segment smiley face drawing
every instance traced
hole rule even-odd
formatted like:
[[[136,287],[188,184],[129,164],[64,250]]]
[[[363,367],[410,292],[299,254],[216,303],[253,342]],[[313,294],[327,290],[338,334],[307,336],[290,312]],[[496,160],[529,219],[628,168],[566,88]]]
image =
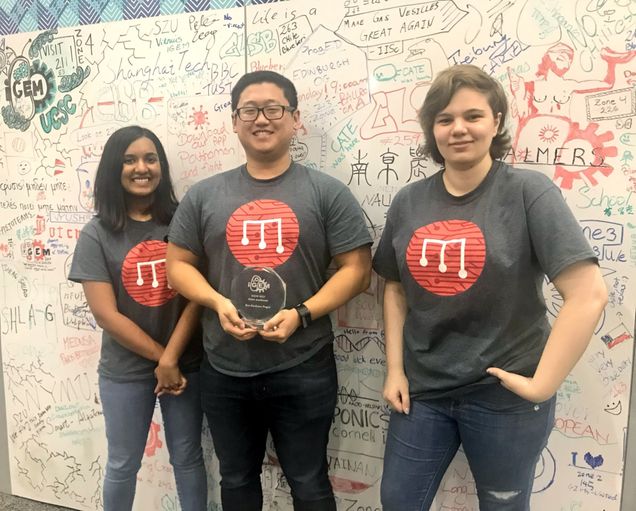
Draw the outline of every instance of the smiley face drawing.
[[[618,401],[613,401],[609,403],[604,407],[604,411],[610,414],[618,416],[622,413],[622,403],[619,399]]]

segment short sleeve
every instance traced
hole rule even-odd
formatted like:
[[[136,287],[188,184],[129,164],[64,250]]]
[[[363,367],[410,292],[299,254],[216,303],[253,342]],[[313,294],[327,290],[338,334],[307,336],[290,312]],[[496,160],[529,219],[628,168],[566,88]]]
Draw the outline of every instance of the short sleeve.
[[[533,249],[541,267],[551,281],[564,269],[572,264],[585,260],[591,260],[598,263],[597,258],[584,235],[580,226],[563,198],[559,189],[553,185],[539,195],[527,208],[527,221]]]
[[[169,228],[168,241],[188,250],[200,258],[204,255],[203,241],[200,236],[201,228],[201,207],[198,200],[199,195],[197,187],[190,189],[180,203],[173,217]]]
[[[364,218],[364,213],[361,207],[349,189],[343,184],[334,180],[335,182],[332,189],[328,189],[325,195],[329,200],[326,213],[326,236],[331,257],[372,243]]]
[[[68,279],[74,282],[91,281],[100,281],[112,283],[112,277],[109,271],[104,251],[103,242],[96,224],[98,221],[95,219],[86,225],[82,230],[79,237],[73,257]],[[102,236],[106,231],[101,231]]]
[[[394,246],[393,231],[398,209],[399,195],[394,198],[387,214],[387,220],[373,259],[373,268],[377,274],[387,280],[400,281],[399,267]]]

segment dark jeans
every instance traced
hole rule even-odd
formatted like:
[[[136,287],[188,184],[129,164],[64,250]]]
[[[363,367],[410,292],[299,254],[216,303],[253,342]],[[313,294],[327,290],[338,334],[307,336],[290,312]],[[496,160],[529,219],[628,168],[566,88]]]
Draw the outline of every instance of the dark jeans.
[[[217,456],[220,463],[222,504],[224,511],[261,511],[263,499],[260,478],[268,431],[270,431],[281,467],[290,486],[296,511],[335,511],[336,507],[328,474],[326,450],[337,397],[337,375],[332,345],[328,344],[309,360],[292,368],[278,372],[251,377],[234,377],[217,372],[205,359],[201,371],[202,407],[207,418]]]
[[[410,414],[405,415],[393,412],[390,419],[384,461],[384,470],[381,488],[381,496],[384,511],[425,511],[429,509],[442,478],[461,443],[474,477],[481,511],[528,511],[535,468],[541,452],[545,446],[554,423],[555,398],[539,404],[528,402],[497,384],[492,384],[463,397],[418,401],[412,402]]]

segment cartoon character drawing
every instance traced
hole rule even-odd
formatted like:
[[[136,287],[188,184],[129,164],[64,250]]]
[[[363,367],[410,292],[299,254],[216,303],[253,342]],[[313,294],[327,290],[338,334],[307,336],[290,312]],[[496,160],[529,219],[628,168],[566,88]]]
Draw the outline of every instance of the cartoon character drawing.
[[[590,123],[583,128],[570,118],[570,106],[576,95],[605,91],[613,88],[616,80],[616,66],[630,62],[636,55],[636,51],[615,52],[608,48],[601,49],[600,58],[607,63],[606,75],[601,79],[588,79],[581,81],[567,77],[574,59],[574,50],[566,44],[558,43],[547,49],[539,64],[533,80],[525,80],[509,68],[508,73],[512,95],[511,114],[519,120],[513,143],[513,150],[509,156],[512,163],[554,166],[553,180],[562,188],[571,189],[576,180],[582,180],[591,187],[598,184],[597,173],[607,176],[614,170],[605,160],[618,154],[616,147],[606,145],[615,137],[611,132],[597,133],[598,124]]]

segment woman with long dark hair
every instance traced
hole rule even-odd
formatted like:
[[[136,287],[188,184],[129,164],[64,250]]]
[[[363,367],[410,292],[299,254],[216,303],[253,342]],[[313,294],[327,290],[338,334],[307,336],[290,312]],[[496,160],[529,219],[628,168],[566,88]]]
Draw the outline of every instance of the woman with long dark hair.
[[[108,451],[104,488],[104,511],[127,511],[132,508],[138,474],[157,397],[161,406],[165,438],[174,472],[181,507],[185,511],[202,511],[206,510],[207,488],[201,445],[202,412],[200,407],[198,370],[201,358],[201,343],[197,305],[188,302],[168,286],[165,267],[166,237],[168,225],[177,206],[164,147],[153,132],[138,126],[128,126],[115,131],[106,142],[95,179],[95,216],[81,231],[68,279],[82,283],[87,302],[98,324],[103,330],[101,355],[99,363],[99,387],[105,422]]]

